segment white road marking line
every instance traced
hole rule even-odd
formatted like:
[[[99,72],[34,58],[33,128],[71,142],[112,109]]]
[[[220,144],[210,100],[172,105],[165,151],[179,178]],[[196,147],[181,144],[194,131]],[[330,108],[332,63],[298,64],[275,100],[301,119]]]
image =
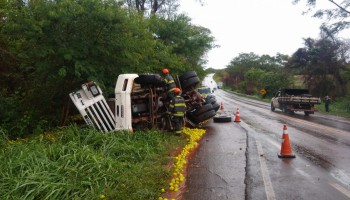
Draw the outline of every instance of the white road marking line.
[[[333,168],[330,172],[331,176],[337,180],[344,185],[348,186],[349,190],[350,188],[350,177],[343,171],[345,170],[338,169],[334,167]]]
[[[329,183],[329,184],[342,193],[349,198],[350,198],[350,191],[338,184],[333,182],[334,183]]]
[[[278,140],[279,142],[273,140],[269,138],[266,138],[266,139],[270,144],[274,146],[278,149],[282,148],[281,147],[282,139],[282,135],[281,133],[281,138],[278,138]]]
[[[268,200],[274,200],[276,199],[275,195],[269,175],[265,159],[259,155],[264,155],[263,152],[261,144],[256,140],[255,139],[257,147],[262,174],[265,187],[265,190],[267,197]],[[349,177],[341,170],[337,169],[333,169],[330,174],[334,178],[338,181],[346,185],[349,183],[350,177]],[[350,198],[350,190],[334,182],[329,182],[328,184],[330,185],[349,198]],[[292,165],[298,173],[305,177],[310,178],[310,176],[302,170]],[[254,130],[250,128],[251,127],[243,122],[241,122],[241,126],[249,132],[254,132]],[[268,142],[277,148],[280,148],[278,142],[274,141],[275,140],[265,138]]]
[[[276,199],[274,191],[272,184],[267,167],[264,157],[263,158],[264,153],[262,149],[262,148],[261,144],[257,141],[256,142],[258,153],[261,169],[262,174],[265,187],[265,189],[266,195],[268,200],[274,200]]]

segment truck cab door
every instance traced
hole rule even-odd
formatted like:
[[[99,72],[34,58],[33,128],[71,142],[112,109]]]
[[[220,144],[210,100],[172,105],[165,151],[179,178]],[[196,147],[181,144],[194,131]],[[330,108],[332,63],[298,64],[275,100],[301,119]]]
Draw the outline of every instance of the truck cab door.
[[[115,89],[115,112],[116,130],[126,130],[133,131],[132,124],[131,102],[131,95],[133,87],[134,79],[139,76],[136,74],[120,74],[118,77]]]
[[[276,108],[280,108],[279,101],[278,100],[281,95],[281,93],[279,92],[277,92],[274,97],[272,102],[274,107]]]

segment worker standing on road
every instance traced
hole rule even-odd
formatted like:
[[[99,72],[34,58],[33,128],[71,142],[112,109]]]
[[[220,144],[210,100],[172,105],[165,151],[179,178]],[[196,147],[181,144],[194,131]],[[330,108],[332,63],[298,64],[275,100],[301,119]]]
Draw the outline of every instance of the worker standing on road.
[[[184,117],[186,110],[186,106],[184,98],[180,96],[180,94],[181,90],[178,88],[174,88],[174,90],[173,90],[175,95],[170,102],[169,111],[171,114],[171,120],[173,124],[175,135],[179,135],[182,133]]]
[[[174,78],[169,74],[169,70],[165,68],[162,70],[163,78],[162,80],[165,85],[165,90],[168,98],[171,99],[175,96],[174,92],[173,92],[176,87],[176,85],[174,81]]]
[[[331,100],[329,96],[327,95],[325,98],[325,108],[326,112],[329,112],[329,105]]]

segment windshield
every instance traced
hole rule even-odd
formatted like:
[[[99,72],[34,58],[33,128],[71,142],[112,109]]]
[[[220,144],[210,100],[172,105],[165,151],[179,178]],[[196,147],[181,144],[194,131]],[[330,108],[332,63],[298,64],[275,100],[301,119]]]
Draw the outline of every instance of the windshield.
[[[210,94],[211,92],[210,88],[198,88],[197,91],[201,94]]]

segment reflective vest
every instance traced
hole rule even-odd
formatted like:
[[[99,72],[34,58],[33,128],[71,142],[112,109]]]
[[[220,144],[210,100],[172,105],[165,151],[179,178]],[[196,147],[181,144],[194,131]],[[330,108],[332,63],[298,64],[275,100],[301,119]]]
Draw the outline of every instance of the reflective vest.
[[[171,111],[173,116],[179,117],[183,117],[185,114],[186,110],[186,106],[184,98],[180,96],[178,96],[174,97],[171,101],[170,106],[170,111]]]
[[[168,92],[172,92],[176,87],[173,77],[169,74],[166,74],[163,81],[164,81],[165,85],[165,90]]]

